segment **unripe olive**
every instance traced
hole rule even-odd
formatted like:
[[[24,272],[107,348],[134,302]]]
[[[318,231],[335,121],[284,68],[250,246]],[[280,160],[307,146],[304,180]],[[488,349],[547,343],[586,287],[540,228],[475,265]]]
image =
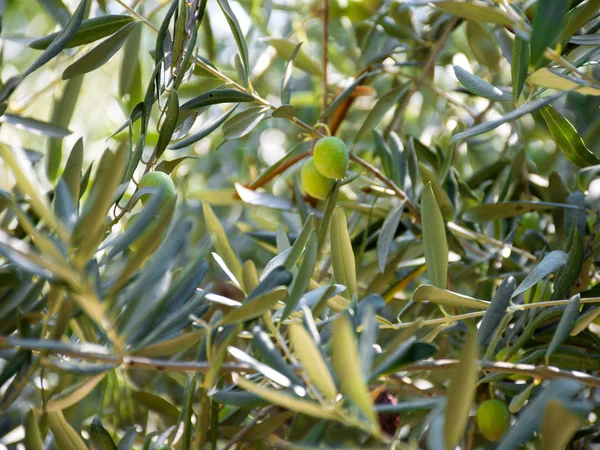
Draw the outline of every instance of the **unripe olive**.
[[[301,178],[303,186],[306,192],[311,196],[318,199],[324,200],[332,189],[335,182],[331,179],[325,177],[318,171],[315,165],[315,161],[313,157],[306,159],[301,171]]]
[[[164,195],[161,203],[161,207],[170,203],[177,195],[175,186],[170,176],[163,172],[157,171],[151,172],[144,175],[140,181],[138,187],[140,189],[147,187],[154,187],[158,189],[164,188]],[[140,197],[143,205],[151,198],[151,194],[145,194]]]
[[[314,147],[313,154],[315,165],[318,171],[324,176],[331,179],[339,179],[344,177],[349,163],[349,153],[345,144],[340,138],[333,137],[325,137],[318,140]]]
[[[485,401],[479,406],[476,417],[478,428],[483,436],[490,441],[495,442],[500,440],[510,425],[510,417],[508,409],[504,402],[495,399]]]

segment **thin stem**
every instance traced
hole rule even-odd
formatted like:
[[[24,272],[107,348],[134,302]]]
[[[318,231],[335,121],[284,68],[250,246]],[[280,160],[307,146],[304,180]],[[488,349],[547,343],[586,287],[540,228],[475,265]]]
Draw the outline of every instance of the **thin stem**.
[[[327,110],[328,100],[328,78],[327,74],[328,58],[329,25],[329,0],[324,0],[322,12],[323,16],[323,32],[322,55],[322,72],[323,106],[323,111]]]
[[[448,222],[447,227],[457,235],[466,239],[485,244],[490,244],[495,246],[500,249],[507,248],[512,252],[524,257],[532,261],[537,261],[537,257],[525,250],[520,249],[512,245],[484,235],[478,234],[472,231],[464,228],[452,222]]]
[[[579,69],[555,51],[550,48],[547,48],[544,55],[549,59],[553,61],[558,65],[570,71],[575,74],[580,78],[592,84],[597,84],[598,81],[584,73],[578,70]]]
[[[419,327],[426,327],[444,325],[449,325],[456,322],[472,318],[484,317],[486,310],[474,312],[456,315],[449,315],[441,318],[425,320],[419,322]],[[380,329],[392,329],[396,330],[400,329],[407,328],[414,326],[416,322],[403,322],[403,323],[388,325],[384,324],[380,324]]]
[[[447,39],[448,39],[458,20],[458,18],[453,18],[446,26],[442,35],[432,49],[429,57],[423,66],[420,78],[413,84],[409,92],[404,96],[401,104],[399,104],[395,112],[395,117],[386,131],[386,136],[392,131],[396,130],[402,125],[405,110],[409,103],[411,98],[421,87],[429,71],[434,67],[436,58],[443,48]]]
[[[10,336],[0,336],[0,345],[8,347],[40,352],[46,351],[51,354],[69,356],[95,362],[112,364],[125,369],[139,369],[153,371],[204,373],[210,371],[212,366],[209,362],[187,361],[176,361],[130,356],[121,357],[99,350],[104,347],[96,346],[89,350],[83,347],[59,341],[18,338]],[[541,379],[564,378],[574,379],[589,386],[600,387],[600,378],[577,371],[569,371],[550,366],[538,366],[527,364],[517,364],[502,362],[482,361],[479,365],[481,371],[528,375]],[[458,360],[448,360],[422,361],[402,369],[402,372],[418,372],[450,369],[458,364]],[[256,373],[253,368],[244,364],[234,363],[224,363],[220,369],[222,373],[240,372],[245,373]],[[294,365],[293,370],[298,373],[304,369],[299,365]],[[597,297],[595,301],[600,301]]]
[[[158,33],[158,29],[143,16],[137,12],[129,6],[122,1],[124,0],[116,0],[116,2],[126,9],[129,13],[133,15],[139,20],[143,22],[150,28],[155,32]]]
[[[431,90],[437,95],[445,99],[445,100],[468,113],[474,119],[478,116],[477,112],[473,110],[467,105],[457,98],[449,94],[434,84],[425,79],[421,79],[421,83]],[[419,79],[410,75],[401,72],[397,72],[393,74],[410,80],[416,83]],[[393,72],[388,71],[389,74]]]
[[[229,442],[224,446],[222,450],[228,450],[244,437],[245,434],[258,423],[257,422],[276,408],[273,406],[269,406],[264,408],[257,413],[252,420],[248,423],[233,436]]]
[[[354,152],[350,152],[350,159],[369,171],[395,193],[396,196],[405,201],[408,209],[412,216],[418,221],[420,221],[420,215],[419,210],[416,206],[403,190],[398,187],[393,181],[388,178],[377,168],[358,156]]]

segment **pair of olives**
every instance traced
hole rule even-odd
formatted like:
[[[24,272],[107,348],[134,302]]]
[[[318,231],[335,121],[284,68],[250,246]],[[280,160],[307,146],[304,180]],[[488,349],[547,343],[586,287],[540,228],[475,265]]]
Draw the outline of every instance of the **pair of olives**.
[[[303,186],[305,191],[311,196],[317,199],[324,200],[332,189],[336,179],[344,178],[349,162],[349,152],[346,146],[342,140],[336,137],[325,137],[318,140],[313,149],[313,156],[307,159],[302,167],[301,176]]]

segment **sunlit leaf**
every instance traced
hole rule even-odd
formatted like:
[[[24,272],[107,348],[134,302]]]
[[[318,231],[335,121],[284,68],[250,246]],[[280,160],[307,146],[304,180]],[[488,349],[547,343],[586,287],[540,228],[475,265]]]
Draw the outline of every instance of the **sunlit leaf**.
[[[473,126],[465,131],[453,135],[450,140],[450,144],[460,141],[460,140],[475,136],[491,131],[503,124],[517,119],[525,115],[536,111],[553,102],[558,96],[550,96],[544,98],[538,99],[530,102],[504,115],[497,119],[487,121],[481,124]]]
[[[493,7],[482,1],[464,1],[457,0],[453,1],[446,1],[436,2],[435,6],[445,11],[466,19],[478,22],[487,22],[502,25],[511,25],[512,21],[509,15],[500,9]]]
[[[377,126],[384,116],[398,101],[407,91],[409,87],[409,83],[395,87],[387,92],[379,98],[360,128],[354,139],[354,143],[360,141],[363,137],[367,135]]]
[[[373,409],[373,405],[366,381],[363,377],[359,358],[355,335],[350,320],[346,314],[342,314],[333,324],[332,337],[332,364],[340,383],[340,390],[348,399],[354,403],[371,423],[375,423],[376,419]]]
[[[548,105],[540,111],[551,133],[559,148],[571,162],[580,167],[586,167],[592,165],[600,164],[600,159],[589,150],[573,125],[552,106]]]
[[[488,310],[490,303],[485,301],[453,292],[430,285],[424,285],[420,285],[415,291],[412,297],[412,300],[417,301],[427,301],[445,306],[456,307],[462,307],[480,310]]]
[[[72,428],[66,420],[61,410],[47,413],[48,425],[54,435],[56,442],[61,449],[62,450],[87,450],[87,448],[79,434]]]
[[[433,285],[445,290],[447,283],[448,259],[448,248],[443,218],[430,183],[428,183],[423,190],[421,201],[422,217],[423,244],[429,279]]]
[[[567,263],[568,259],[568,255],[560,250],[554,250],[546,255],[540,263],[535,266],[527,276],[519,285],[513,293],[511,298],[513,298],[526,291],[537,284],[537,283],[548,275],[554,272]]]
[[[312,75],[321,76],[322,67],[307,53],[303,49],[299,49],[294,60],[294,66]],[[265,39],[265,42],[274,47],[280,56],[287,61],[290,61],[295,50],[298,44],[289,40],[280,38],[269,37]]]
[[[448,389],[444,427],[445,444],[447,448],[455,448],[464,432],[469,416],[470,409],[475,397],[477,382],[479,376],[478,363],[478,346],[477,339],[475,334],[471,334],[467,339],[461,352],[458,364],[454,369],[453,373]]]
[[[297,357],[302,364],[310,380],[319,390],[323,396],[330,400],[334,400],[337,394],[337,390],[329,369],[319,349],[308,332],[306,330],[302,324],[292,324],[289,326],[290,334],[290,339]]]
[[[337,207],[334,211],[332,216],[330,234],[331,244],[332,264],[336,280],[347,287],[347,294],[351,299],[357,292],[355,261],[351,243],[348,232],[346,217],[341,208]]]
[[[82,21],[81,25],[75,35],[70,39],[65,48],[70,48],[90,43],[111,35],[121,29],[135,19],[128,15],[104,15]],[[51,43],[57,37],[58,33],[53,33],[37,39],[29,43],[29,47],[39,50],[45,50]]]
[[[131,22],[91,50],[64,70],[62,77],[64,80],[96,70],[110,60],[114,55],[123,45],[135,27],[139,25],[137,22]]]

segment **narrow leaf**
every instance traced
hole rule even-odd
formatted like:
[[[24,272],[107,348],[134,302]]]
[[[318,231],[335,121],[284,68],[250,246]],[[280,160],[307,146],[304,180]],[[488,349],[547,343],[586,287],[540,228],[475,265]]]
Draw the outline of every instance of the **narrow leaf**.
[[[297,274],[291,287],[289,297],[280,320],[282,321],[286,319],[292,311],[294,311],[301,298],[306,292],[309,287],[317,259],[317,243],[314,237],[308,240],[308,244],[305,253],[304,257]]]
[[[500,219],[516,217],[530,212],[541,211],[550,211],[556,208],[570,208],[571,205],[566,204],[543,202],[514,201],[516,202],[511,202],[491,203],[479,205],[466,211],[463,217],[465,220],[475,222],[486,222]]]
[[[242,280],[242,266],[237,256],[234,252],[228,240],[227,235],[217,217],[210,206],[205,202],[202,204],[205,223],[212,240],[215,249],[222,258],[237,280]]]
[[[237,107],[237,103],[235,106],[231,108],[212,122],[203,127],[200,131],[170,146],[169,149],[175,150],[179,149],[184,148],[197,142],[206,137],[224,123],[230,115],[234,112]]]
[[[482,134],[493,130],[503,124],[517,119],[525,115],[536,111],[551,103],[558,97],[556,96],[550,96],[548,97],[532,101],[504,115],[497,119],[480,124],[452,136],[449,143],[452,144],[464,139]]]
[[[572,124],[554,108],[550,104],[540,111],[551,133],[559,148],[568,159],[576,165],[582,168],[593,165],[600,164],[600,159],[591,152]]]
[[[350,299],[357,293],[357,287],[355,263],[355,259],[347,227],[347,219],[342,209],[338,206],[334,211],[332,216],[330,228],[331,252],[333,270],[337,282],[347,287],[347,294]]]
[[[24,422],[25,434],[24,442],[26,450],[44,450],[43,440],[37,421],[36,416],[32,408],[25,414],[25,424]]]
[[[229,103],[252,102],[255,100],[253,96],[244,92],[234,89],[215,89],[200,95],[192,99],[181,105],[181,109],[196,109],[214,104]]]
[[[489,302],[453,292],[430,285],[425,284],[419,286],[415,291],[412,297],[412,301],[427,301],[444,306],[469,308],[479,310],[487,310],[491,306]]]
[[[443,1],[434,3],[435,6],[447,12],[463,18],[477,22],[486,22],[501,25],[511,25],[512,21],[509,15],[500,9],[490,6],[482,1],[477,0],[468,2],[464,1],[455,0],[453,1]]]
[[[454,66],[454,71],[457,78],[463,87],[473,94],[496,101],[509,101],[513,98],[510,94],[506,93],[482,79],[465,70],[459,66]]]
[[[287,295],[287,289],[284,287],[277,287],[271,291],[255,297],[249,301],[242,303],[242,306],[232,311],[222,319],[221,324],[233,324],[242,322],[253,319],[260,316],[274,308],[277,303],[284,300]]]
[[[65,48],[71,48],[87,44],[111,35],[121,29],[126,25],[133,21],[133,17],[126,15],[104,15],[82,21],[81,25],[75,34],[66,45]],[[56,32],[30,42],[29,47],[39,50],[45,50],[60,33]]]
[[[529,55],[529,42],[518,35],[515,35],[512,50],[512,57],[511,72],[512,78],[513,100],[516,104],[522,92],[527,74],[530,56]]]
[[[294,60],[294,66],[301,70],[311,75],[320,76],[322,72],[321,65],[314,60],[311,56],[302,49],[299,49]],[[298,44],[287,39],[270,37],[265,39],[265,42],[275,48],[278,54],[286,61],[290,61],[293,54]]]
[[[61,78],[64,80],[96,70],[110,60],[114,55],[123,45],[131,33],[138,24],[137,22],[132,22],[124,27],[108,38],[99,44],[79,59],[65,69]]]
[[[453,371],[453,375],[448,388],[447,401],[445,409],[444,433],[446,448],[451,449],[455,448],[458,444],[465,430],[469,416],[470,409],[475,397],[479,374],[478,367],[478,348],[477,339],[475,334],[471,334],[467,339],[462,350],[458,364]]]
[[[579,315],[580,301],[580,295],[578,294],[570,299],[566,307],[550,344],[547,350],[545,358],[547,363],[551,355],[565,342],[576,323]]]
[[[554,250],[546,255],[540,263],[534,267],[513,293],[511,298],[514,298],[537,284],[537,283],[548,275],[554,272],[567,263],[568,259],[568,255],[564,252],[559,250]]]
[[[483,318],[478,330],[478,337],[480,345],[486,345],[493,334],[494,334],[506,312],[506,308],[509,306],[512,295],[516,287],[516,281],[514,277],[510,276],[504,280],[497,289]]]
[[[377,253],[380,272],[383,273],[387,264],[388,255],[391,250],[392,243],[401,218],[405,203],[405,201],[402,201],[388,214],[383,224],[378,238],[377,247]]]
[[[546,406],[544,411],[541,434],[540,450],[562,450],[568,447],[569,442],[573,436],[582,425],[582,419],[571,411],[559,401],[555,400],[551,400]]]
[[[271,403],[279,406],[283,408],[313,417],[329,420],[334,418],[333,412],[322,407],[320,404],[284,393],[279,391],[261,386],[236,375],[234,382],[243,389],[251,393],[255,394]]]
[[[171,89],[167,103],[167,109],[166,116],[161,126],[158,139],[155,150],[156,159],[160,158],[171,140],[177,124],[179,116],[179,102],[177,92],[175,89]]]
[[[289,327],[290,339],[293,346],[295,355],[302,364],[311,382],[315,384],[321,393],[329,400],[334,400],[337,394],[336,387],[327,365],[319,349],[311,336],[301,324],[291,324]]]
[[[61,411],[54,411],[47,414],[48,425],[54,436],[56,443],[61,450],[87,450],[86,446],[79,434],[69,425]]]
[[[70,135],[71,131],[62,126],[34,119],[13,114],[6,113],[0,117],[0,123],[6,123],[11,125],[18,129],[19,129],[38,135],[42,135],[50,137],[61,138]]]
[[[291,78],[294,60],[296,57],[302,45],[302,41],[296,45],[287,63],[281,85],[281,101],[282,105],[290,104],[291,94]]]
[[[373,404],[366,381],[363,377],[361,367],[355,335],[350,321],[347,314],[342,314],[333,322],[332,337],[331,341],[332,349],[332,364],[340,383],[340,389],[343,395],[356,405],[367,419],[372,423],[376,423],[376,416],[373,410]]]
[[[406,84],[398,86],[392,89],[379,98],[379,99],[371,110],[355,137],[353,142],[357,142],[372,131],[377,126],[384,116],[399,100],[408,89],[410,83],[406,83]]]
[[[536,14],[533,23],[533,28],[531,36],[531,65],[537,65],[544,55],[546,48],[553,46],[562,32],[565,18],[569,4],[569,0],[540,0],[536,6]]]
[[[245,38],[238,21],[229,4],[228,0],[217,0],[221,9],[225,16],[237,44],[239,53],[241,57],[246,74],[247,78],[250,72],[248,51]]]
[[[250,133],[262,120],[266,115],[269,110],[267,107],[261,106],[254,106],[256,107],[251,107],[231,117],[223,126],[223,134],[225,139],[230,140],[240,138]]]
[[[448,247],[445,230],[444,221],[430,183],[428,183],[423,190],[421,201],[422,229],[423,235],[423,244],[428,274],[431,283],[441,289],[445,289],[447,284],[448,258]]]
[[[93,450],[117,450],[117,448],[109,433],[104,427],[99,416],[95,416],[93,420],[90,429],[90,437],[89,439]]]

